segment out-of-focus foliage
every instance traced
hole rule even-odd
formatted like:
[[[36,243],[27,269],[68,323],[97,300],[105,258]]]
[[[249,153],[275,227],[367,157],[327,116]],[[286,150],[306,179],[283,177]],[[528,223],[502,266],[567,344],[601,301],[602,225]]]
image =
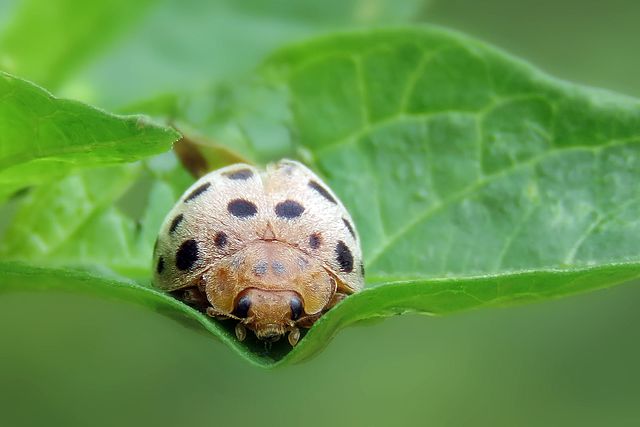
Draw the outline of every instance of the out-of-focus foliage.
[[[631,0],[611,0],[605,5],[595,0],[546,0],[510,2],[505,0],[443,0],[432,2],[427,11],[428,19],[441,25],[464,30],[484,40],[498,45],[512,53],[525,58],[555,76],[599,87],[606,87],[629,95],[640,96],[640,55],[633,55],[638,37],[637,19],[640,14],[640,4]]]
[[[102,48],[139,18],[154,0],[138,0],[134,1],[120,0],[93,0],[89,1],[69,0],[54,0],[50,1],[26,0],[15,8],[13,17],[0,37],[0,66],[3,70],[34,81],[50,89],[54,89],[69,77],[70,73],[92,56],[96,56]]]
[[[281,45],[322,32],[353,26],[361,27],[374,24],[395,24],[413,19],[424,6],[426,0],[335,0],[316,2],[293,0],[262,1],[248,0],[219,0],[213,1],[191,0],[156,0],[154,7],[128,36],[127,43],[114,47],[107,55],[84,70],[64,88],[64,92],[101,106],[113,108],[164,92],[199,90],[215,81],[249,71],[268,53]]]

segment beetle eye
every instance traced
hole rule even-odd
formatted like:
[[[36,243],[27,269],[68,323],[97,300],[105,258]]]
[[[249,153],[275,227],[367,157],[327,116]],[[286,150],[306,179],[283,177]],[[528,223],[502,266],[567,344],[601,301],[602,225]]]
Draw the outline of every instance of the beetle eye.
[[[240,318],[246,318],[248,314],[248,311],[251,305],[251,301],[249,297],[249,296],[246,295],[241,297],[238,301],[234,310],[232,314]]]
[[[291,319],[295,321],[296,320],[300,318],[303,312],[303,308],[302,303],[298,297],[293,297],[290,301],[291,315]]]

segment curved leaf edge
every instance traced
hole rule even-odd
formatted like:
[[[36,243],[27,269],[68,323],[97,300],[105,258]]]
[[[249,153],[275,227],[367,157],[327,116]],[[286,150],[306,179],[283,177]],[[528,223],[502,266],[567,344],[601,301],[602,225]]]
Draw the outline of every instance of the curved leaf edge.
[[[109,278],[94,272],[69,268],[53,267],[42,267],[20,262],[0,262],[0,270],[2,277],[0,284],[0,293],[11,292],[32,292],[51,291],[76,292],[97,297],[129,302],[143,306],[179,322],[188,328],[208,332],[233,349],[250,362],[256,365],[262,366],[268,364],[249,353],[245,353],[235,342],[235,337],[228,333],[217,323],[205,315],[179,301],[168,294],[142,285],[132,280],[126,281],[119,276],[115,278]]]
[[[31,81],[9,73],[0,70],[0,79],[8,80],[11,84],[15,82],[23,85],[30,90],[37,91],[51,101],[57,103],[60,107],[82,108],[105,117],[122,121],[127,123],[136,127],[141,130],[152,131],[159,131],[158,140],[170,137],[172,145],[178,141],[182,136],[176,129],[166,126],[155,121],[151,116],[143,114],[118,114],[110,112],[99,107],[75,100],[56,96],[45,88]],[[33,160],[35,158],[25,159],[19,159],[0,159],[0,170],[6,169],[21,163]],[[61,149],[61,153],[68,154],[68,151]],[[106,162],[105,165],[114,164],[114,162]],[[149,152],[149,154],[155,154],[156,152]]]
[[[336,47],[331,54],[337,53],[346,46],[352,43],[356,43],[360,40],[371,39],[383,40],[390,37],[402,37],[413,42],[443,40],[451,41],[466,49],[484,51],[496,59],[501,60],[514,67],[517,72],[523,72],[535,77],[537,81],[552,85],[556,88],[569,89],[582,92],[583,94],[603,96],[610,102],[633,104],[636,108],[640,108],[640,99],[608,89],[570,81],[553,75],[539,68],[533,63],[526,59],[488,42],[476,38],[464,32],[430,23],[355,29],[344,29],[322,35],[310,37],[296,42],[292,42],[276,50],[265,58],[255,71],[265,71],[268,77],[272,72],[270,68],[274,67],[280,72],[287,69],[279,64],[288,58],[294,58],[309,51],[324,47]],[[319,55],[308,62],[314,62],[324,57]],[[301,67],[305,61],[295,67]]]
[[[440,315],[457,312],[473,308],[522,304],[543,299],[556,298],[620,284],[640,278],[640,263],[621,263],[577,269],[530,271],[505,274],[393,282],[393,286],[377,285],[350,296],[320,318],[307,333],[297,346],[280,359],[258,354],[235,338],[231,329],[166,294],[133,282],[118,281],[84,271],[58,268],[46,268],[17,263],[0,262],[0,269],[3,273],[0,292],[51,291],[70,291],[131,302],[149,308],[158,313],[176,320],[188,328],[211,334],[252,365],[263,368],[275,368],[307,360],[320,352],[341,329],[359,322],[377,318],[383,318],[410,313]],[[451,293],[458,293],[464,302],[454,307],[449,304]],[[547,284],[557,280],[563,284],[549,289]],[[500,297],[501,290],[509,289],[509,297]],[[514,293],[514,287],[520,289]],[[424,299],[430,300],[425,305]]]

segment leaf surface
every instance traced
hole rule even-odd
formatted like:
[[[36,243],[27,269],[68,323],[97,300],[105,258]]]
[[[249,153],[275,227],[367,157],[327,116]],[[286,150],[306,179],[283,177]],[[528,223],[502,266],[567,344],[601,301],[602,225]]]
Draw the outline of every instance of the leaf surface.
[[[55,98],[44,90],[24,80],[0,72],[0,198],[20,188],[45,181],[54,176],[61,176],[72,171],[90,167],[130,162],[168,150],[179,135],[174,130],[152,124],[140,116],[117,116],[74,101]]]
[[[0,240],[0,258],[7,260],[17,260],[43,266],[71,266],[102,273],[110,277],[133,278],[148,286],[153,246],[159,229],[166,214],[192,179],[178,165],[173,155],[168,153],[143,164],[121,165],[84,171],[40,186],[23,197],[17,205],[11,225]]]
[[[274,133],[285,139],[278,155],[298,156],[315,166],[336,190],[355,218],[360,231],[370,283],[550,269],[567,269],[638,261],[637,241],[640,234],[640,193],[636,183],[640,181],[640,104],[637,100],[557,81],[506,55],[480,43],[436,29],[426,30],[390,30],[330,37],[282,51],[266,63],[260,84],[270,91],[269,101],[275,105],[269,132],[254,132],[258,114],[242,114],[239,121],[228,110],[218,116],[231,116],[225,121],[210,120],[215,140],[233,128],[256,160],[267,161],[275,157],[263,148],[273,146]]]

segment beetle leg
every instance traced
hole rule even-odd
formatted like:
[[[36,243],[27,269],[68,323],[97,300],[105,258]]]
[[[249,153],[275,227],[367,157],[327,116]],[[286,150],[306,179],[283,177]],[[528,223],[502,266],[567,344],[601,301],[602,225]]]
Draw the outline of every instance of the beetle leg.
[[[242,322],[238,322],[235,327],[235,332],[237,339],[241,342],[245,340],[246,336],[246,329]]]
[[[300,338],[300,332],[299,328],[295,327],[289,332],[288,339],[289,343],[293,348],[297,344]]]
[[[206,308],[206,314],[211,317],[213,318],[220,319],[226,319],[230,317],[227,315],[214,309],[214,308],[210,306]]]

